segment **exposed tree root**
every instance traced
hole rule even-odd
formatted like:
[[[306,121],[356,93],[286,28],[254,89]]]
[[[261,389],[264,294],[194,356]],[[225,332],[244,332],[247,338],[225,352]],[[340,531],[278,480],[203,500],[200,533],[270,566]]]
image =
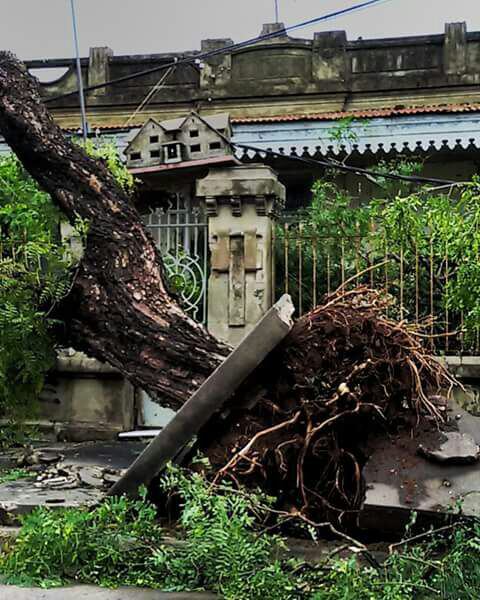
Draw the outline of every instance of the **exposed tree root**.
[[[445,408],[445,396],[455,382],[442,365],[428,354],[417,331],[409,325],[388,319],[385,315],[387,301],[379,292],[362,287],[352,290],[340,291],[325,299],[324,304],[298,320],[288,338],[243,387],[243,403],[236,397],[230,405],[228,415],[213,421],[201,435],[200,444],[216,471],[216,481],[225,478],[254,487],[258,486],[279,498],[279,505],[288,515],[301,515],[305,522],[327,521],[345,525],[354,523],[365,493],[362,470],[367,458],[366,443],[370,435],[404,426],[414,426],[422,419],[441,422]],[[253,390],[260,388],[257,401],[249,403]]]

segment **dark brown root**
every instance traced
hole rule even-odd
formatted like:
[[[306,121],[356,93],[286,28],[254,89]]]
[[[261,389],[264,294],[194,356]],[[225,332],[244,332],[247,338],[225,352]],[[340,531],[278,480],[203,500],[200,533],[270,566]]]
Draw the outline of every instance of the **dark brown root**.
[[[354,523],[366,493],[362,470],[368,456],[367,445],[369,436],[407,426],[413,427],[426,418],[437,424],[443,419],[445,399],[455,382],[442,365],[428,353],[415,328],[386,318],[387,299],[376,291],[363,287],[338,293],[326,298],[323,304],[297,321],[290,335],[244,386],[242,395],[235,398],[226,417],[215,419],[201,435],[200,444],[215,469],[215,481],[228,477],[237,484],[260,488],[278,498],[280,508],[290,515],[300,515],[307,523],[327,520],[346,526]],[[253,390],[257,390],[256,399],[251,398]],[[239,397],[246,398],[240,405]]]

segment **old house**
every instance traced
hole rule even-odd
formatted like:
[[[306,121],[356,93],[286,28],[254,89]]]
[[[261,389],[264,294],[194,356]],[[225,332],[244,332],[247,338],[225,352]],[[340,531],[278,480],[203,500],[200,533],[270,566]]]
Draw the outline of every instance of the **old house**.
[[[387,39],[349,40],[344,31],[318,32],[308,39],[289,36],[281,24],[266,24],[261,33],[277,36],[235,49],[229,39],[203,40],[199,51],[188,53],[117,57],[110,48],[93,48],[81,62],[91,136],[115,142],[135,176],[142,181],[141,202],[146,222],[176,280],[182,285],[185,303],[193,317],[206,323],[215,333],[236,342],[275,297],[275,256],[292,256],[297,269],[303,258],[300,244],[275,235],[274,217],[279,215],[283,204],[291,212],[310,204],[312,183],[325,174],[324,166],[314,161],[344,161],[355,167],[372,167],[380,162],[403,157],[420,160],[423,175],[464,181],[480,171],[480,97],[479,82],[480,32],[469,32],[465,23],[447,23],[443,33]],[[73,60],[28,60],[29,69],[65,69],[60,78],[42,84],[43,95],[56,119],[66,130],[75,133],[80,122],[75,67]],[[115,374],[98,365],[104,389],[107,377],[116,381],[109,399],[125,398],[125,410],[121,422],[110,422],[112,432],[135,425],[152,426],[162,422],[155,406],[117,378]],[[77,369],[85,380],[95,372],[94,363],[66,358],[58,364],[73,405],[86,408],[82,415],[72,412],[77,422],[83,420],[93,431],[102,418],[96,405],[93,418],[85,397],[93,391],[78,392],[80,386],[71,385]],[[353,172],[342,175],[342,184],[357,195],[370,196],[372,182]],[[154,68],[159,70],[111,86],[108,82]],[[234,152],[226,140],[259,148],[252,152],[238,147]],[[342,135],[338,125],[349,122],[349,135]],[[203,56],[213,49],[221,52],[213,57]],[[88,91],[88,85],[104,85],[97,89]],[[132,406],[137,403],[135,424]],[[283,273],[277,268],[277,282]]]

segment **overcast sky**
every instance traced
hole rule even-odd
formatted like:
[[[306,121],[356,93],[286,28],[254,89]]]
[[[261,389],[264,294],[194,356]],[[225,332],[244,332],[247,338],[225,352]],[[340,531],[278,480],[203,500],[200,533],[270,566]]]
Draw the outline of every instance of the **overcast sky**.
[[[75,0],[77,7],[81,53],[87,56],[89,47],[109,45],[115,54],[150,53],[199,49],[201,38],[229,37],[239,41],[258,34],[263,23],[274,21],[274,0]],[[301,30],[292,35],[311,39],[314,31],[345,29],[350,39],[444,32],[444,22],[467,21],[468,31],[480,30],[480,0],[385,0],[377,6]],[[70,57],[73,52],[70,11],[70,0],[0,0],[2,15],[0,22],[0,47],[14,51],[20,58]],[[281,21],[288,25],[356,4],[363,0],[278,0]]]

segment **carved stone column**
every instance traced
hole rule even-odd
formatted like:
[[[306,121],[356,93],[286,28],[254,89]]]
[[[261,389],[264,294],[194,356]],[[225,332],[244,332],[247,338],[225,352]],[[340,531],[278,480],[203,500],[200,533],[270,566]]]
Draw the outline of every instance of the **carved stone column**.
[[[235,346],[252,328],[274,302],[273,293],[274,279],[273,264],[272,232],[274,221],[274,209],[277,204],[283,204],[285,197],[285,187],[278,181],[276,173],[269,167],[262,164],[236,167],[212,169],[206,177],[197,182],[196,196],[205,202],[209,226],[209,240],[211,259],[208,289],[208,328],[213,334]]]

